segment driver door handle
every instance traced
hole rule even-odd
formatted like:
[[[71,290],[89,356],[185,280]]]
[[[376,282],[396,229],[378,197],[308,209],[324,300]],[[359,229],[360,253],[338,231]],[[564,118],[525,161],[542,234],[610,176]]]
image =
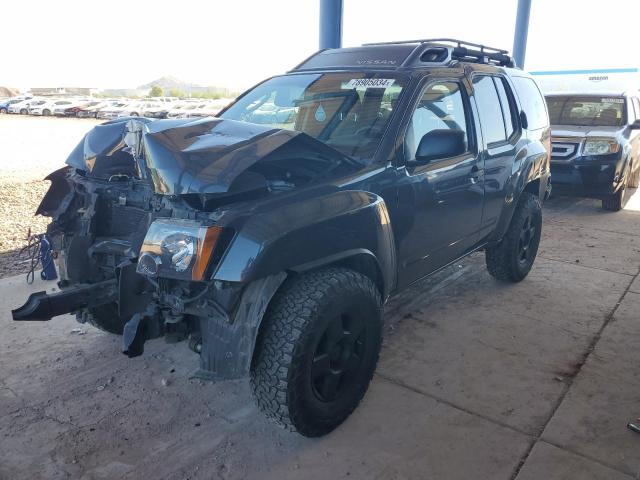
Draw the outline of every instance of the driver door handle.
[[[476,165],[474,165],[471,170],[469,177],[470,177],[471,183],[475,184],[476,183],[484,177],[484,169]]]

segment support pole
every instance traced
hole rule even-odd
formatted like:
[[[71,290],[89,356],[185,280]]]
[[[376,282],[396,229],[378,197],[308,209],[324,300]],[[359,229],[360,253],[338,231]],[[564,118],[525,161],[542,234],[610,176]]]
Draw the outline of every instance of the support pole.
[[[518,4],[513,49],[513,55],[516,65],[522,69],[524,69],[526,51],[528,32],[531,4],[531,0],[518,0]]]
[[[335,48],[340,48],[342,44],[342,27],[343,5],[343,0],[320,0],[320,16],[319,43],[320,49]]]

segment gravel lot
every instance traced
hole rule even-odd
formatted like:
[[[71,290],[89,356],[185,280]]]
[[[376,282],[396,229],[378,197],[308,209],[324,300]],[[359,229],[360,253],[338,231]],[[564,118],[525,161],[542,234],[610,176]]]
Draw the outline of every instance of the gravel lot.
[[[30,227],[33,233],[44,232],[49,219],[33,215],[50,182],[41,180],[49,173],[63,166],[67,156],[87,131],[100,122],[89,119],[74,119],[9,115],[0,115],[0,147],[3,160],[0,164],[0,188],[2,195],[0,202],[0,211],[3,227],[0,231],[0,278],[26,272],[28,268],[28,261],[19,255],[19,251],[26,243],[27,233]],[[48,153],[43,157],[43,150]]]

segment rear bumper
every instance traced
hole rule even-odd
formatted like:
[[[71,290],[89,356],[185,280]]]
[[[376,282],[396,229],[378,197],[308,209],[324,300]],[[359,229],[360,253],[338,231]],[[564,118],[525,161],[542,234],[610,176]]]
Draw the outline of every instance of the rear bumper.
[[[76,311],[83,308],[100,306],[118,300],[118,289],[115,279],[92,284],[83,284],[64,289],[52,294],[48,294],[44,291],[32,293],[23,306],[11,311],[13,320],[20,321],[46,321],[56,316]]]

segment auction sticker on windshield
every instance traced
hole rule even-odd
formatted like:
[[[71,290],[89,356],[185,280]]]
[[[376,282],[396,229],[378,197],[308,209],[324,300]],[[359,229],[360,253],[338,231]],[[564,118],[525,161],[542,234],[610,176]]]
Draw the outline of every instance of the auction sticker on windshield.
[[[347,89],[364,88],[387,88],[393,85],[396,79],[367,78],[363,78],[361,79],[351,79],[343,88]]]
[[[624,99],[620,98],[602,98],[601,101],[601,103],[624,103]]]

